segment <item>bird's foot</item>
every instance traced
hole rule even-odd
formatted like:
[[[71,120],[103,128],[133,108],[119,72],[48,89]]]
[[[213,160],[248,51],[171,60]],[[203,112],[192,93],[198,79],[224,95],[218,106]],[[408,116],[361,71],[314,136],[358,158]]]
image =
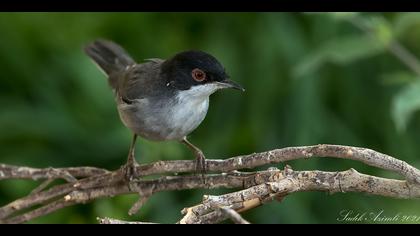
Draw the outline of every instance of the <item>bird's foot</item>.
[[[206,185],[205,176],[205,175],[207,171],[206,159],[202,151],[197,147],[188,141],[186,137],[185,137],[180,141],[183,143],[195,154],[196,159],[195,168],[196,174],[201,174],[201,177],[204,184]]]
[[[195,168],[196,174],[200,174],[202,179],[205,184],[205,175],[207,172],[206,159],[202,151],[197,151],[196,154],[196,159]]]
[[[122,165],[122,170],[126,181],[129,182],[133,180],[137,179],[141,176],[138,170],[138,168],[140,165],[134,160],[135,161],[131,161],[127,162],[123,167]]]

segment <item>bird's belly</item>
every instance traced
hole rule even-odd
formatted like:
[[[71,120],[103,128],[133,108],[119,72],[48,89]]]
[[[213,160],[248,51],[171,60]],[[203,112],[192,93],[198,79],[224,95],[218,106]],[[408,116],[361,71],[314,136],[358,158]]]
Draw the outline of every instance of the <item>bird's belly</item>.
[[[199,126],[204,119],[208,110],[209,100],[207,99],[202,102],[195,104],[183,104],[181,103],[173,106],[172,110],[171,115],[168,119],[168,123],[171,128],[168,134],[168,139],[181,139],[185,137],[185,136],[189,134]]]
[[[206,116],[209,102],[207,98],[206,100],[196,104],[175,103],[171,104],[151,103],[144,101],[127,105],[120,105],[118,110],[123,123],[135,133],[146,139],[159,141],[166,140],[181,140],[195,129],[196,129]]]

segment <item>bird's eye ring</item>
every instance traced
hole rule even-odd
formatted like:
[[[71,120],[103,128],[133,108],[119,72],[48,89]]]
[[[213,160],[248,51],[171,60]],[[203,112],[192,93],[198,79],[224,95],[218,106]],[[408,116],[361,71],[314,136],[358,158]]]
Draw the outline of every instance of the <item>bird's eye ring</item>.
[[[193,79],[199,82],[201,82],[205,80],[206,78],[206,73],[203,71],[197,68],[196,68],[192,70],[192,75]]]

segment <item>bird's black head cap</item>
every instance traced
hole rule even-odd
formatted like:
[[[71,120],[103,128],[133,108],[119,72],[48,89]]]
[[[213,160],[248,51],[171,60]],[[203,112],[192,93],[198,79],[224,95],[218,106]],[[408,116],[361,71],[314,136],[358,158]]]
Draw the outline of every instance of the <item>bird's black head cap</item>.
[[[192,87],[192,86],[226,80],[229,76],[227,75],[223,66],[216,58],[209,54],[202,51],[191,50],[178,53],[173,57],[165,61],[162,67],[162,75],[166,78],[166,82],[171,85],[171,86],[180,90],[186,90]]]

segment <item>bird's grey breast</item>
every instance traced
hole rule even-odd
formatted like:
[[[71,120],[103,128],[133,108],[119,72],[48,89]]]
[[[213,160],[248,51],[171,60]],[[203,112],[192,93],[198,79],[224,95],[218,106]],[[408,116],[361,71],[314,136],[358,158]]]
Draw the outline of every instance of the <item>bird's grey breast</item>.
[[[136,133],[145,138],[152,140],[180,140],[197,128],[200,123],[204,120],[208,109],[209,101],[208,97],[200,101],[196,101],[187,99],[182,95],[178,96],[168,99],[145,98],[136,100],[134,103],[130,104],[120,103],[119,108],[120,115],[125,125]]]
[[[198,127],[204,119],[207,113],[209,105],[209,97],[194,97],[189,94],[189,90],[178,92],[175,98],[168,114],[167,120],[171,127],[172,127],[172,131],[169,135],[169,139],[181,139],[190,133]]]

